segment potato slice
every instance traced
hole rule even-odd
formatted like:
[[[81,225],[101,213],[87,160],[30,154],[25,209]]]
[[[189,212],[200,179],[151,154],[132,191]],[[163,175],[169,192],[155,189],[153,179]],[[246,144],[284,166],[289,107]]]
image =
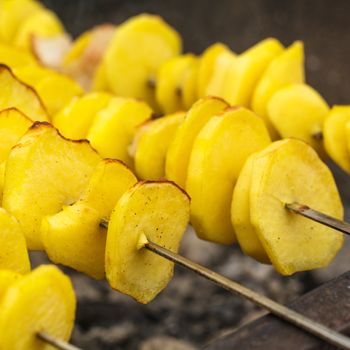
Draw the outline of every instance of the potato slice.
[[[333,161],[341,167],[346,172],[350,173],[350,148],[348,148],[348,141],[349,139],[347,131],[347,126],[350,121],[350,106],[334,106],[331,110],[324,123],[323,129],[324,145],[326,151]]]
[[[76,140],[82,139],[86,138],[89,129],[93,122],[94,118],[99,111],[106,107],[111,100],[112,95],[102,92],[97,92],[95,93],[89,93],[77,98],[72,99],[70,103],[53,116],[53,124],[65,137]]]
[[[16,78],[10,69],[6,66],[0,64],[0,85],[2,93],[0,95],[0,110],[14,107],[16,108],[33,120],[44,121],[48,121],[48,115],[38,94],[29,86],[23,83]]]
[[[63,25],[55,13],[49,10],[45,9],[41,9],[40,11],[36,11],[28,16],[19,26],[15,36],[14,41],[15,46],[21,47],[29,50],[31,46],[31,39],[33,35],[41,37],[54,37],[65,32]]]
[[[12,270],[0,270],[0,304],[1,304],[2,299],[6,294],[6,293],[10,286],[11,286],[22,277],[22,275]]]
[[[5,45],[1,43],[0,44],[0,63],[8,66],[13,68],[27,66],[32,66],[37,65],[37,62],[34,56],[29,52],[25,50]]]
[[[268,104],[268,112],[269,118],[275,128],[283,138],[287,138],[291,137],[300,139],[308,143],[319,153],[324,154],[322,140],[319,135],[323,128],[323,124],[329,112],[329,108],[326,102],[316,90],[305,84],[292,84],[277,91],[271,98]]]
[[[94,119],[89,131],[87,137],[93,147],[105,158],[113,158],[121,160],[129,166],[133,166],[133,162],[128,152],[128,147],[131,143],[137,126],[149,119],[152,114],[152,109],[145,103],[136,99],[120,98],[114,98],[109,103],[107,107],[98,112]]]
[[[174,264],[157,255],[142,248],[148,239],[172,251],[177,252],[179,248],[180,242],[188,224],[189,218],[189,197],[173,183],[167,182],[140,182],[122,196],[112,213],[108,229],[106,251],[106,272],[108,281],[111,287],[134,298],[139,302],[145,304],[151,301],[157,294],[163,290],[172,278]]]
[[[38,331],[44,331],[56,338],[67,341],[70,337],[74,324],[76,300],[72,284],[67,276],[54,266],[45,265],[38,268],[31,273],[21,278],[9,287],[0,304],[0,327],[7,332],[0,332],[0,348],[8,350],[25,350],[52,349],[52,347],[38,339],[36,335]]]
[[[8,108],[10,109],[5,109],[0,112],[0,163],[5,161],[11,149],[25,133],[26,133],[33,122],[27,117],[22,113],[15,108]]]
[[[285,204],[296,202],[303,204],[339,219],[343,219],[343,208],[337,188],[331,172],[320,159],[315,151],[304,142],[293,139],[278,142],[279,147],[261,157],[257,157],[254,161],[250,195],[251,219],[253,225],[264,248],[277,271],[284,275],[290,275],[298,271],[308,270],[327,266],[335,256],[343,244],[343,235],[331,228],[290,212],[285,208]]]
[[[282,53],[283,47],[279,41],[273,38],[269,38],[262,41],[252,47],[237,57],[235,63],[231,65],[227,73],[223,97],[232,105],[240,105],[248,107],[250,104],[255,87],[263,73],[273,59]]]
[[[231,68],[231,66],[235,64],[237,58],[236,54],[228,49],[218,54],[213,65],[212,73],[207,85],[205,96],[214,96],[223,98],[225,94],[225,89],[228,73]]]
[[[234,186],[243,165],[249,155],[262,149],[270,143],[269,134],[262,120],[252,112],[242,107],[228,109],[219,116],[212,117],[200,132],[194,142],[188,168],[186,190],[192,199],[191,206],[191,222],[200,238],[219,243],[230,245],[236,240],[230,217],[230,208]]]
[[[28,0],[2,0],[0,3],[0,41],[13,45],[13,40],[21,24],[30,16],[34,13],[41,11],[43,7],[38,1]]]
[[[138,181],[133,173],[122,163],[115,160],[105,159],[100,162],[93,173],[89,183],[87,189],[79,201],[72,205],[64,207],[62,211],[58,213],[43,219],[41,230],[45,250],[51,261],[68,266],[77,270],[85,273],[96,279],[101,279],[105,277],[105,268],[104,264],[106,239],[106,230],[99,225],[102,219],[108,219],[114,207],[121,196],[132,186]]]
[[[134,158],[135,164],[135,171],[140,178],[146,180],[158,180],[165,177],[165,162],[168,149],[178,127],[184,121],[185,115],[183,111],[154,120],[148,121],[139,128],[135,136],[135,145],[132,146],[137,149],[136,150]]]
[[[9,214],[6,210],[0,208],[0,244],[1,248],[0,253],[0,269],[7,269],[15,271],[21,273],[26,273],[30,271],[30,263],[25,240],[22,230],[19,224],[16,219]]]
[[[267,109],[268,103],[273,94],[281,88],[290,84],[301,84],[305,82],[304,61],[304,49],[303,42],[297,41],[284,50],[280,55],[273,59],[262,75],[254,90],[251,104],[252,108],[259,116],[263,118],[270,132],[270,134],[274,139],[278,139],[278,133],[274,128],[268,117],[268,113]]]
[[[225,45],[221,43],[215,43],[207,48],[202,54],[200,58],[198,70],[197,87],[197,94],[199,98],[207,96],[207,88],[212,77],[216,64],[217,57],[223,52],[228,52],[229,48]]]
[[[154,80],[161,64],[167,60],[180,54],[181,48],[181,39],[178,33],[158,16],[143,14],[131,18],[119,26],[107,50],[104,58],[105,62],[105,67],[109,85],[113,92],[119,96],[139,98],[144,100],[149,103],[152,107],[156,107],[154,87],[148,83]]]
[[[253,174],[253,164],[256,153],[255,153],[249,157],[245,163],[240,173],[234,189],[231,207],[231,218],[233,227],[240,247],[244,253],[262,263],[271,263],[257,235],[255,228],[251,223],[250,214],[250,195],[251,181]]]
[[[177,130],[168,150],[166,157],[166,161],[165,170],[167,178],[175,182],[184,189],[186,181],[188,164],[194,140],[200,131],[210,118],[222,112],[228,105],[224,100],[213,97],[206,97],[196,102],[188,112],[184,121]]]
[[[43,249],[40,233],[41,220],[45,216],[59,212],[64,205],[69,205],[77,201],[85,188],[94,169],[101,158],[86,141],[79,141],[75,142],[62,138],[50,124],[36,122],[20,140],[18,144],[10,151],[6,164],[5,180],[3,198],[3,207],[15,216],[20,223],[25,235],[29,249]]]

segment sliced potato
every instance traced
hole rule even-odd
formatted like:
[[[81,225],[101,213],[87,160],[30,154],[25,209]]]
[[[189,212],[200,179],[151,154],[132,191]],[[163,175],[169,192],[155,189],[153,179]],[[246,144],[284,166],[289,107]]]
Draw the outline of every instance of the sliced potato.
[[[252,112],[242,107],[228,109],[219,116],[212,117],[200,132],[194,142],[188,168],[186,190],[191,198],[191,222],[197,234],[200,238],[219,243],[230,245],[236,240],[230,217],[230,208],[234,187],[242,167],[249,155],[262,149],[270,143],[269,134],[262,120]]]
[[[29,86],[23,83],[16,78],[8,67],[0,64],[0,85],[2,93],[0,95],[0,110],[14,107],[16,108],[33,120],[44,121],[48,121],[48,115],[38,94]]]
[[[6,270],[2,269],[4,270],[0,270],[0,305],[2,300],[2,299],[6,293],[9,287],[12,285],[22,277],[22,275],[12,270]]]
[[[6,160],[9,153],[11,149],[18,141],[27,131],[33,122],[27,117],[22,113],[15,108],[3,109],[5,110],[0,111],[0,163],[2,163]]]
[[[329,108],[326,102],[318,92],[311,87],[305,84],[292,84],[277,91],[271,98],[268,104],[268,112],[269,118],[275,128],[283,138],[287,138],[291,137],[300,139],[311,145],[315,150],[321,154],[324,152],[323,149],[322,139],[319,135],[323,128],[323,124],[329,112]]]
[[[50,124],[36,122],[11,151],[7,159],[6,166],[3,200],[3,207],[15,216],[21,224],[29,249],[43,249],[40,231],[41,220],[45,216],[59,212],[64,205],[70,205],[79,199],[88,182],[89,178],[100,159],[99,155],[95,152],[87,142],[83,141],[75,142],[62,138]]]
[[[74,324],[76,300],[73,287],[68,277],[55,267],[47,265],[43,265],[12,284],[7,290],[0,303],[0,327],[7,330],[0,333],[0,348],[8,350],[25,350],[52,349],[52,347],[38,339],[37,333],[41,331],[45,332],[58,339],[69,340]]]
[[[178,127],[184,121],[185,115],[183,111],[154,120],[148,121],[139,128],[135,136],[136,148],[134,159],[135,165],[135,171],[140,178],[146,180],[158,180],[165,177],[165,162],[168,149]]]
[[[215,43],[207,48],[202,54],[200,58],[198,70],[197,85],[197,94],[199,98],[207,96],[207,88],[212,77],[216,64],[217,57],[223,52],[229,51],[229,48],[225,45],[221,43]]]
[[[103,92],[97,92],[95,93],[91,93],[72,99],[70,103],[53,116],[53,123],[65,137],[76,140],[82,139],[86,138],[88,131],[92,124],[95,116],[101,110],[107,106],[113,96]]]
[[[270,261],[258,237],[254,227],[251,222],[250,215],[250,196],[251,180],[253,176],[253,164],[256,153],[254,153],[246,161],[240,173],[234,189],[231,207],[231,218],[233,227],[240,247],[244,253],[263,263],[269,263]]]
[[[264,72],[254,90],[251,104],[252,108],[259,116],[263,118],[270,132],[270,135],[275,139],[279,138],[276,130],[275,130],[268,117],[267,105],[270,99],[276,91],[285,86],[291,84],[301,84],[305,82],[304,61],[304,49],[303,42],[297,41],[284,50],[280,55],[273,59]]]
[[[282,53],[283,47],[281,43],[278,40],[271,38],[262,41],[252,47],[237,57],[234,63],[229,68],[225,82],[224,94],[223,97],[232,105],[250,106],[251,99],[256,85],[265,70],[273,59]]]
[[[197,135],[210,118],[222,112],[228,105],[224,100],[213,97],[206,97],[196,102],[188,112],[184,121],[178,128],[172,141],[170,144],[166,157],[165,173],[167,178],[175,182],[184,189],[186,183],[188,163],[192,149],[193,143]]]
[[[276,148],[272,152],[268,152],[254,161],[250,195],[251,221],[266,252],[277,271],[284,275],[290,275],[298,271],[310,270],[327,266],[335,256],[343,244],[343,235],[335,230],[289,211],[285,208],[285,204],[296,202],[303,204],[339,219],[343,219],[343,207],[333,176],[327,167],[320,159],[315,151],[304,142],[294,139],[289,139],[278,142],[279,147],[272,146]]]
[[[16,219],[7,212],[4,209],[0,208],[0,244],[1,248],[0,253],[0,269],[6,269],[15,271],[19,273],[26,273],[30,271],[30,263],[28,254],[24,235],[20,226]]]
[[[64,28],[61,22],[54,12],[46,9],[41,9],[40,11],[36,11],[28,16],[19,27],[16,33],[14,40],[15,45],[26,49],[30,49],[31,45],[31,39],[33,35],[44,37],[53,37],[60,34],[64,33]]]
[[[167,182],[140,182],[121,197],[111,216],[108,229],[106,251],[106,272],[108,281],[111,287],[134,298],[139,302],[145,304],[151,301],[159,292],[163,290],[172,278],[174,264],[151,252],[147,251],[143,248],[148,239],[174,252],[178,251],[181,239],[187,227],[189,218],[189,197],[173,183]]]
[[[13,46],[5,45],[0,42],[0,64],[3,64],[8,66],[12,68],[27,66],[36,66],[37,62],[34,56],[29,52],[25,50],[14,47]]]
[[[350,121],[350,106],[333,106],[331,110],[324,123],[323,129],[324,145],[326,151],[333,161],[341,167],[346,172],[350,173],[350,149],[348,146],[348,140],[350,139],[347,132],[348,128],[347,126]]]
[[[136,99],[120,98],[113,98],[106,107],[97,113],[89,130],[87,137],[93,147],[105,158],[113,158],[121,160],[129,166],[133,165],[132,159],[128,152],[128,147],[131,143],[136,131],[136,127],[150,118],[152,114],[152,109],[145,103]]]
[[[106,239],[106,230],[100,226],[101,219],[108,219],[114,207],[121,196],[132,186],[138,181],[133,174],[125,165],[118,161],[106,159],[101,161],[93,173],[88,185],[87,189],[79,201],[70,206],[65,206],[61,212],[47,217],[43,219],[41,230],[42,234],[42,239],[47,253],[49,257],[53,262],[65,265],[87,274],[97,279],[102,279],[105,275],[105,268],[104,264]]]
[[[162,63],[171,58],[180,54],[181,48],[181,39],[178,33],[158,16],[143,14],[131,18],[119,26],[108,48],[104,59],[105,63],[106,74],[109,86],[115,94],[119,96],[139,98],[145,100],[154,108],[156,108],[154,87],[150,85],[150,81],[153,81],[156,77],[157,72]]]

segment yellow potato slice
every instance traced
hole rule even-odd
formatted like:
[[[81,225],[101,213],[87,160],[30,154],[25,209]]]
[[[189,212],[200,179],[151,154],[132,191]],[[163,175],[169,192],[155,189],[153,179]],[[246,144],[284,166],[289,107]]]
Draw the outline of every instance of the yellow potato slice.
[[[0,3],[0,41],[2,41],[9,44],[13,44],[13,40],[21,24],[30,16],[34,13],[41,11],[43,7],[38,1],[28,0],[2,0]]]
[[[341,167],[346,172],[350,173],[350,149],[348,146],[349,135],[347,131],[348,129],[347,125],[349,124],[350,118],[350,106],[333,106],[331,110],[324,123],[323,129],[324,145],[325,149],[327,153],[335,163]]]
[[[212,117],[200,132],[195,140],[189,162],[186,189],[191,198],[191,222],[199,237],[206,240],[229,245],[235,242],[236,238],[231,221],[230,208],[234,187],[242,167],[249,155],[262,149],[270,143],[269,134],[262,120],[252,112],[242,107],[228,109],[219,116]]]
[[[168,114],[181,110],[190,108],[196,99],[196,83],[198,64],[198,59],[192,54],[186,54],[174,58],[165,62],[160,68],[157,77],[157,81],[156,98],[161,110]]]
[[[182,45],[180,35],[159,17],[152,15],[142,14],[131,18],[119,26],[105,54],[105,68],[109,86],[116,95],[143,99],[155,108],[155,94],[154,87],[148,83],[154,80],[158,70],[162,63],[171,58],[180,54]]]
[[[93,122],[94,118],[98,112],[107,106],[113,96],[103,92],[96,92],[94,93],[89,93],[80,97],[75,98],[56,114],[53,117],[53,123],[56,128],[58,128],[62,135],[68,138],[76,140],[86,138],[89,129]]]
[[[305,84],[292,84],[277,91],[271,98],[268,104],[268,112],[269,118],[275,128],[283,138],[287,138],[291,137],[300,139],[306,142],[322,155],[323,151],[322,139],[319,135],[323,128],[323,124],[329,112],[329,108],[326,102],[316,90]]]
[[[5,45],[0,42],[0,64],[3,64],[13,68],[27,66],[33,66],[37,65],[37,62],[34,56],[29,52],[25,50],[6,45]]]
[[[72,141],[62,138],[50,124],[36,122],[11,151],[7,159],[6,166],[3,200],[3,207],[15,216],[21,224],[29,249],[43,249],[40,231],[41,220],[45,216],[59,212],[64,205],[69,205],[77,201],[85,188],[94,169],[101,158],[86,141]]]
[[[27,131],[33,122],[27,117],[22,113],[15,108],[3,109],[5,110],[0,111],[0,163],[5,161],[11,149],[18,141]]]
[[[167,178],[175,182],[184,189],[186,183],[188,163],[192,149],[193,142],[200,131],[210,118],[222,112],[228,105],[224,100],[213,97],[206,97],[196,102],[188,112],[184,121],[178,128],[172,141],[170,144],[166,157],[165,173]]]
[[[5,296],[8,289],[11,286],[22,277],[22,275],[12,270],[0,270],[0,303],[1,305],[2,298]]]
[[[229,68],[225,82],[224,97],[230,104],[235,105],[250,106],[251,99],[256,85],[265,70],[273,59],[282,53],[283,47],[281,43],[278,40],[271,38],[262,41],[252,47],[237,57],[234,63]]]
[[[68,266],[77,270],[85,273],[96,279],[101,279],[105,277],[105,266],[104,266],[106,238],[106,230],[99,225],[102,219],[108,219],[114,207],[121,196],[132,186],[138,181],[133,173],[122,163],[115,160],[105,159],[100,162],[93,173],[89,183],[87,189],[79,201],[72,205],[64,207],[62,211],[56,214],[43,219],[41,230],[45,250],[51,261]]]
[[[257,157],[253,166],[253,176],[251,181],[250,202],[251,221],[266,252],[277,271],[284,275],[290,275],[296,272],[324,267],[331,262],[343,244],[343,235],[331,228],[290,212],[285,208],[285,204],[296,202],[303,204],[339,219],[343,219],[343,208],[337,188],[331,172],[320,159],[315,151],[304,142],[294,139],[290,139],[286,141],[278,141],[279,147],[261,157]]]
[[[131,143],[135,133],[136,127],[150,118],[152,114],[152,109],[145,103],[136,99],[122,98],[114,98],[109,103],[106,108],[102,109],[95,117],[88,133],[87,137],[93,147],[105,158],[113,158],[121,160],[129,166],[133,166],[133,162],[128,152],[128,147]]]
[[[234,189],[231,207],[231,218],[233,227],[240,247],[244,253],[263,263],[269,263],[270,261],[258,237],[254,227],[251,223],[250,214],[250,192],[253,167],[254,158],[256,154],[255,153],[249,157],[245,163],[240,173]]]
[[[70,337],[74,324],[76,300],[73,287],[68,277],[63,274],[60,270],[53,266],[47,265],[43,265],[35,270],[31,273],[21,278],[9,287],[0,304],[0,328],[5,331],[0,333],[0,348],[8,350],[46,350],[54,348],[39,340],[36,334],[41,331],[46,332],[56,338],[67,341]]]
[[[168,182],[140,182],[121,197],[111,216],[108,229],[106,251],[106,272],[108,281],[111,287],[134,298],[139,302],[145,304],[151,301],[157,294],[163,290],[172,278],[174,264],[142,248],[148,239],[174,252],[178,251],[180,242],[188,224],[190,207],[189,198],[182,190],[172,183]]]
[[[301,84],[305,82],[304,61],[304,49],[303,42],[297,41],[287,48],[278,56],[274,59],[272,61],[262,75],[254,90],[251,104],[253,111],[263,118],[270,132],[270,135],[275,139],[279,138],[276,130],[275,130],[268,117],[268,113],[267,109],[268,103],[273,94],[281,88],[290,84]]]
[[[53,37],[60,34],[64,33],[64,28],[61,22],[54,12],[46,9],[41,9],[40,11],[36,11],[28,16],[19,27],[14,39],[15,46],[21,47],[26,49],[30,49],[31,45],[31,39],[33,35],[41,37]]]
[[[15,271],[19,273],[27,273],[30,269],[30,263],[26,245],[25,237],[19,224],[16,219],[7,212],[4,209],[0,208],[0,244],[1,248],[0,253],[0,269],[7,269]]]
[[[207,87],[205,92],[205,96],[215,96],[219,97],[224,98],[225,94],[226,81],[228,76],[228,73],[231,68],[231,66],[235,64],[237,58],[236,54],[228,49],[218,54],[213,65],[212,73],[208,82]]]
[[[135,166],[135,171],[140,178],[146,180],[158,180],[165,177],[165,162],[168,149],[178,127],[184,120],[185,116],[185,112],[180,112],[157,119],[149,121],[140,127],[139,128],[135,136],[135,142],[137,144],[132,146],[136,149],[134,158]]]
[[[93,30],[84,31],[81,35],[76,38],[72,46],[65,56],[63,62],[63,67],[66,67],[79,58],[83,55],[83,53],[89,44],[91,40],[93,34]]]
[[[48,121],[48,115],[39,96],[34,89],[18,80],[7,66],[0,64],[0,87],[2,92],[0,95],[0,110],[15,107],[31,119],[39,121]]]
[[[197,94],[199,98],[207,96],[207,87],[212,77],[216,63],[217,58],[222,52],[229,51],[229,48],[225,45],[221,43],[215,43],[208,47],[202,54],[200,58],[198,70],[197,85]]]

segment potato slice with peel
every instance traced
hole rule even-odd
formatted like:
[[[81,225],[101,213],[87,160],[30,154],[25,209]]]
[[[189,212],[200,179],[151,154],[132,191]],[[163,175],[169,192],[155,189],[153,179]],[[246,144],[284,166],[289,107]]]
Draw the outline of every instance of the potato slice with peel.
[[[111,216],[108,228],[106,251],[106,269],[107,279],[111,287],[134,298],[139,302],[145,304],[151,301],[157,294],[163,290],[172,278],[174,264],[142,248],[148,239],[172,251],[177,252],[179,248],[180,242],[188,224],[190,207],[188,195],[171,182],[140,182],[124,194],[117,204]]]
[[[101,219],[108,219],[119,198],[131,187],[138,181],[133,173],[122,163],[115,160],[105,159],[100,162],[93,173],[86,190],[79,201],[72,205],[64,207],[62,211],[58,213],[43,219],[41,229],[43,242],[47,253],[51,261],[68,266],[77,270],[85,273],[96,279],[101,279],[105,277],[105,268],[104,264],[106,239],[106,230],[100,226]]]
[[[69,340],[74,324],[76,304],[76,300],[73,287],[68,277],[63,274],[58,268],[48,265],[43,265],[32,272],[12,284],[7,290],[0,303],[0,327],[7,332],[0,332],[0,348],[8,350],[27,350],[52,349],[52,347],[38,339],[36,335],[38,331],[43,331],[58,339]]]
[[[1,248],[0,253],[0,269],[7,269],[15,271],[19,273],[26,273],[30,271],[30,264],[25,238],[20,225],[14,217],[10,215],[7,211],[0,207],[0,244]]]
[[[188,168],[186,190],[192,199],[191,206],[191,222],[197,234],[200,238],[219,243],[230,245],[236,240],[231,221],[230,208],[234,187],[244,163],[249,155],[262,149],[270,143],[269,134],[262,120],[252,112],[242,107],[227,108],[221,115],[211,118],[200,132],[194,142]]]
[[[28,16],[18,28],[15,36],[14,41],[15,46],[21,47],[29,50],[31,46],[31,39],[33,35],[41,37],[54,37],[65,32],[63,25],[55,13],[49,10],[45,9],[41,9],[40,11],[36,11],[32,14]]]
[[[197,94],[199,98],[207,96],[207,87],[212,77],[216,63],[217,58],[222,52],[229,51],[229,48],[225,45],[221,43],[215,43],[208,47],[202,54],[200,58],[198,70],[197,87]]]
[[[231,218],[233,227],[240,247],[245,254],[263,263],[271,263],[258,237],[254,227],[251,223],[250,214],[250,195],[251,181],[253,174],[253,164],[256,153],[255,153],[249,157],[245,163],[240,173],[234,189],[231,207]]]
[[[0,43],[0,64],[3,64],[13,68],[27,66],[33,66],[37,65],[37,62],[34,56],[29,52],[25,50],[13,47],[13,46],[4,45],[3,43]]]
[[[22,277],[22,275],[12,270],[1,269],[0,272],[0,305],[2,300],[2,299],[5,295],[9,287],[12,285]]]
[[[90,176],[101,158],[86,141],[73,141],[62,138],[50,124],[36,122],[11,151],[7,159],[6,166],[3,200],[3,207],[15,216],[20,223],[25,235],[29,249],[43,249],[40,230],[41,220],[45,216],[59,212],[64,205],[69,205],[77,201],[86,187]]]
[[[252,47],[237,57],[236,61],[229,68],[225,82],[224,94],[223,97],[232,105],[250,106],[251,99],[256,85],[265,70],[273,59],[275,58],[283,52],[283,46],[279,41],[273,38],[269,38],[262,41]]]
[[[135,171],[140,178],[146,180],[158,180],[165,177],[165,160],[168,149],[178,127],[184,120],[185,116],[185,112],[178,112],[158,119],[149,121],[140,126],[135,136],[134,140],[135,144],[131,146],[136,149],[134,158],[135,166]]]
[[[72,139],[77,140],[86,138],[89,129],[93,122],[94,118],[99,111],[106,107],[112,98],[112,95],[103,92],[87,93],[80,97],[73,98],[66,106],[53,116],[53,123],[55,127],[59,129],[63,136]]]
[[[228,105],[224,100],[214,97],[206,97],[196,102],[188,112],[184,121],[178,128],[168,150],[166,157],[165,173],[167,178],[175,182],[184,189],[186,181],[188,164],[194,140],[200,131],[210,118],[222,112]]]
[[[301,84],[305,82],[304,61],[304,49],[303,42],[297,41],[284,50],[280,55],[273,59],[267,68],[264,72],[254,90],[251,104],[252,108],[259,116],[263,118],[270,132],[270,134],[274,139],[278,139],[278,134],[271,123],[268,117],[268,113],[267,109],[268,103],[273,94],[281,88],[290,84]]]
[[[136,99],[122,98],[113,98],[106,107],[97,113],[89,130],[87,137],[93,147],[105,158],[113,158],[121,160],[129,166],[133,166],[133,162],[128,152],[128,147],[131,143],[136,131],[136,127],[150,118],[152,114],[152,109],[145,103]]]
[[[156,107],[154,86],[148,84],[155,79],[159,67],[167,60],[180,54],[181,50],[181,39],[178,33],[158,16],[142,14],[131,18],[119,26],[107,50],[104,58],[106,73],[109,86],[114,93],[119,96],[139,98],[144,100],[154,108]]]
[[[331,110],[324,123],[323,129],[324,145],[326,151],[333,161],[341,167],[342,169],[348,173],[350,173],[350,149],[348,146],[348,141],[349,139],[347,131],[350,120],[350,106],[333,106]]]
[[[231,68],[231,66],[235,64],[237,57],[235,53],[228,49],[218,54],[213,64],[213,68],[212,73],[207,85],[205,96],[215,96],[223,98],[225,94],[225,89],[228,73]]]
[[[251,181],[250,202],[251,221],[266,252],[277,271],[284,275],[290,275],[296,272],[324,267],[331,262],[343,244],[343,234],[316,222],[290,212],[285,208],[285,204],[296,202],[303,204],[339,219],[343,219],[343,206],[333,177],[330,171],[310,146],[303,142],[295,139],[289,139],[278,142],[279,147],[255,159],[253,167],[253,176]]]
[[[326,102],[318,92],[311,87],[305,84],[292,84],[277,91],[271,98],[268,104],[268,112],[269,118],[275,128],[283,138],[287,138],[291,137],[300,139],[311,145],[320,154],[324,154],[322,140],[319,136],[322,131],[324,122],[329,112],[329,108]]]
[[[8,155],[12,147],[15,146],[19,139],[27,132],[29,128],[33,123],[31,120],[18,110],[15,108],[8,108],[10,109],[5,109],[0,112],[0,163],[6,161]]]
[[[36,91],[29,86],[23,83],[16,78],[10,69],[6,66],[0,64],[0,87],[2,92],[0,95],[0,110],[14,107],[16,108],[33,120],[44,121],[48,121],[48,115],[42,102]]]

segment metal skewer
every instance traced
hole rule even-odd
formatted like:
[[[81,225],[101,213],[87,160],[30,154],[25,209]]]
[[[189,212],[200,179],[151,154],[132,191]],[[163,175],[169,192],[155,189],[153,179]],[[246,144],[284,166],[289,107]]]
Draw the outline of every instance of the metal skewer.
[[[350,224],[341,220],[335,218],[323,213],[311,208],[306,205],[300,204],[295,202],[293,203],[289,203],[285,205],[287,209],[296,214],[301,215],[312,220],[327,226],[344,233],[350,235]]]
[[[38,332],[37,335],[38,338],[43,341],[61,350],[82,350],[82,349],[72,345],[62,340],[56,338],[50,335],[45,332]]]

